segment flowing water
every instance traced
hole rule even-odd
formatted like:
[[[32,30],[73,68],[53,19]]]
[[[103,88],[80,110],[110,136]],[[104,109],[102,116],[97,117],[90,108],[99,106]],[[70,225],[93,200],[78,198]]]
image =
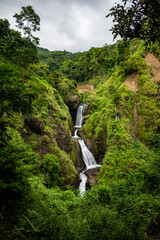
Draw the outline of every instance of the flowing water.
[[[84,164],[85,162],[86,168],[87,168],[93,165],[96,165],[96,162],[93,155],[88,149],[83,140],[78,140],[79,143],[81,148],[83,158]]]
[[[74,127],[77,129],[81,128],[83,123],[83,119],[84,113],[86,106],[86,104],[82,105],[81,105],[78,107],[76,119],[76,125]]]
[[[82,139],[77,135],[79,127],[80,128],[82,128],[83,123],[83,119],[86,106],[86,104],[79,106],[77,112],[75,128],[76,129],[75,132],[74,136],[71,138],[76,138],[78,141],[81,149],[83,160],[85,164],[86,168],[83,172],[81,172],[79,176],[80,176],[81,182],[79,186],[80,194],[81,196],[85,193],[87,180],[87,176],[85,175],[85,171],[89,169],[95,168],[99,168],[102,166],[97,164],[93,155],[89,150]]]
[[[81,182],[79,186],[80,192],[81,197],[85,192],[86,189],[87,177],[84,173],[85,172],[81,172],[79,175],[81,180]]]
[[[78,129],[76,129],[74,135],[73,137],[72,135],[72,138],[76,139],[80,139],[82,138],[77,135]]]

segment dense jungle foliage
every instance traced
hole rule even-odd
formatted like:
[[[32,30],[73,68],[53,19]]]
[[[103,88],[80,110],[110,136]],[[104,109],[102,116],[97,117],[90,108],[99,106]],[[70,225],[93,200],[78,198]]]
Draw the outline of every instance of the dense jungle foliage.
[[[144,41],[137,39],[126,41],[118,41],[116,44],[99,48],[92,48],[87,52],[74,54],[67,52],[50,52],[41,48],[37,49],[33,42],[28,39],[22,37],[20,33],[10,28],[8,20],[0,20],[0,94],[1,98],[0,109],[0,233],[0,239],[26,239],[37,240],[41,239],[86,240],[132,240],[157,239],[160,232],[160,121],[160,81],[151,81],[154,77],[153,69],[146,64],[145,55],[149,52],[160,58],[160,44],[156,42],[148,46]],[[98,163],[103,164],[97,177],[98,184],[85,193],[83,197],[79,197],[77,167],[79,150],[75,141],[71,138],[73,134],[73,123],[69,109],[70,99],[76,95],[79,97],[80,102],[86,102],[89,107],[88,115],[86,115],[83,130],[92,143],[92,150]],[[95,91],[80,94],[77,89],[77,82],[90,81],[94,84]],[[127,76],[137,74],[137,88],[135,92],[128,88],[125,83]],[[40,55],[40,62],[37,60]]]
[[[38,53],[40,60],[41,64],[49,66],[49,71],[57,71],[67,78],[75,80],[78,82],[86,82],[91,80],[95,81],[95,78],[103,76],[108,77],[113,73],[115,64],[120,61],[123,57],[124,45],[126,45],[122,42],[118,42],[117,44],[111,45],[106,45],[100,48],[96,48],[92,47],[89,51],[83,52],[73,53],[65,51],[51,51],[42,48],[38,48]]]

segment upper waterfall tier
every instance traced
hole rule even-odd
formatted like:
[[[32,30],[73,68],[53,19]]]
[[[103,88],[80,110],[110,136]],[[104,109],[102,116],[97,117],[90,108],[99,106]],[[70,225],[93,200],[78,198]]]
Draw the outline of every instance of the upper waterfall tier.
[[[81,104],[78,108],[77,112],[76,123],[74,127],[77,128],[82,128],[83,120],[84,113],[86,106],[86,104],[82,105]]]

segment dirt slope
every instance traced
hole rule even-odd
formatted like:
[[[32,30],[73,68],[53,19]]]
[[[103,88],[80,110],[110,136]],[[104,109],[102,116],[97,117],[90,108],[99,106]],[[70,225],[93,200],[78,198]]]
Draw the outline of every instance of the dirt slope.
[[[88,83],[84,84],[78,85],[78,87],[77,87],[80,93],[81,92],[82,93],[86,91],[90,91],[90,92],[94,91],[94,88],[92,83]]]
[[[125,83],[127,87],[133,91],[135,93],[138,89],[138,74],[136,73],[131,73],[133,74],[129,74],[126,79]]]
[[[145,60],[148,66],[148,71],[150,75],[151,80],[153,84],[160,80],[160,61],[151,53],[147,53],[146,58],[145,56]],[[126,80],[125,82],[126,86],[130,89],[135,93],[138,89],[138,74],[136,73],[131,73],[133,74],[129,74],[126,78]]]
[[[149,53],[148,53],[145,58],[146,62],[148,66],[150,72],[150,67],[153,74],[153,76],[151,76],[151,80],[153,84],[154,83],[158,81],[159,79],[160,81],[160,62],[153,54]]]

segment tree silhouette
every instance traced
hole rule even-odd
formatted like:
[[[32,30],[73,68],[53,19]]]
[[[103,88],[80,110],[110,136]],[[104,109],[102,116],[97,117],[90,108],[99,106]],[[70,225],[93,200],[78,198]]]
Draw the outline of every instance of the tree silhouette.
[[[39,39],[35,37],[32,35],[32,31],[39,31],[40,29],[40,17],[37,15],[32,7],[32,6],[28,5],[30,6],[22,7],[22,11],[18,15],[17,13],[12,17],[15,17],[18,25],[16,25],[18,28],[23,29],[26,40],[27,39],[31,41],[32,41],[37,44],[39,43]]]
[[[160,37],[160,1],[158,0],[122,0],[123,4],[123,5],[118,4],[110,9],[110,12],[106,17],[112,16],[113,18],[114,26],[109,30],[111,30],[113,35],[114,35],[114,39],[119,35],[124,39],[140,38],[142,39],[155,40]]]

